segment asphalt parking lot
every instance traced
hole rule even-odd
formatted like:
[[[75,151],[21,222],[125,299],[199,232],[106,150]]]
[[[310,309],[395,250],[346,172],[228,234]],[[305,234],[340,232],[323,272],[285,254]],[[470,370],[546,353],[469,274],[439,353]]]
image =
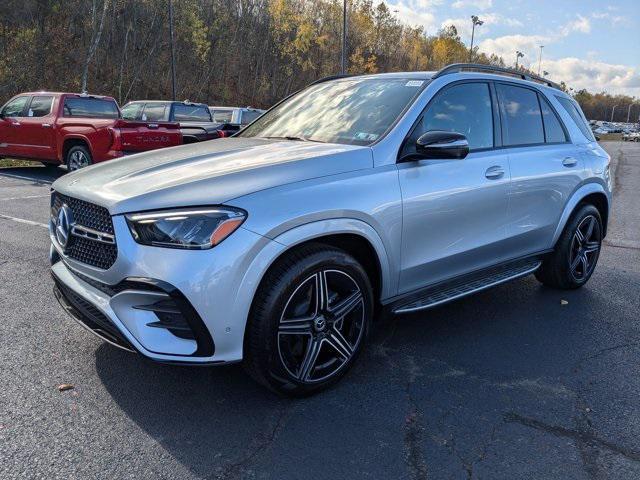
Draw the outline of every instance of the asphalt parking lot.
[[[369,349],[345,380],[328,392],[303,400],[280,399],[253,383],[238,366],[203,368],[161,366],[104,344],[68,319],[54,299],[48,269],[48,193],[52,172],[38,166],[0,170],[0,478],[161,478],[334,479],[338,478],[431,479],[640,479],[640,193],[640,143],[607,142],[603,145],[613,157],[616,190],[610,229],[597,269],[588,285],[579,291],[561,292],[543,287],[531,276],[423,313],[381,320]],[[76,387],[60,393],[57,387],[66,382]]]

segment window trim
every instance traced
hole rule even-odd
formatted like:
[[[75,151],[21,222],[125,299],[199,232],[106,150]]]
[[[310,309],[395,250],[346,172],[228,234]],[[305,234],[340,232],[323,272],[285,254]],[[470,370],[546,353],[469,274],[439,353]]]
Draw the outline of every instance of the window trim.
[[[50,98],[51,102],[48,113],[44,115],[36,117],[29,117],[28,115],[24,118],[44,118],[51,115],[53,110],[53,106],[55,101],[55,97],[56,96],[52,95],[42,94],[44,95],[34,95],[30,96],[30,100],[28,102],[26,108],[23,112],[24,113],[28,114],[29,110],[31,109],[31,105],[36,97],[41,98]]]
[[[408,155],[402,155],[406,143],[412,135],[426,112],[432,105],[435,100],[443,93],[452,87],[466,84],[483,83],[487,85],[488,90],[491,101],[491,105],[493,125],[493,146],[474,149],[470,149],[468,153],[484,152],[498,149],[498,140],[501,135],[496,132],[497,128],[496,117],[497,96],[495,96],[495,91],[492,89],[491,80],[482,79],[478,79],[467,79],[454,81],[445,85],[436,92],[421,111],[412,125],[399,147],[396,157],[396,164],[400,163]]]

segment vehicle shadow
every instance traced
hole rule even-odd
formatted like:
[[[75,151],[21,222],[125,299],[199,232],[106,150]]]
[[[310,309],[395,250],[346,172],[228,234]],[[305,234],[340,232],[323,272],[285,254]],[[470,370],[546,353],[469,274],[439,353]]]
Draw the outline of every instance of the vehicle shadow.
[[[405,450],[411,446],[393,440],[409,436],[407,419],[430,404],[422,414],[425,423],[438,421],[437,416],[448,407],[451,396],[460,399],[459,421],[451,419],[451,428],[463,431],[465,435],[483,437],[492,425],[477,424],[479,416],[501,423],[505,391],[510,393],[510,401],[525,411],[535,411],[540,402],[558,400],[539,396],[562,386],[540,386],[542,394],[525,390],[519,395],[510,391],[521,385],[538,387],[533,379],[563,377],[574,362],[572,346],[563,329],[579,331],[589,325],[562,324],[557,321],[560,293],[538,286],[534,279],[524,279],[423,313],[380,319],[368,350],[345,380],[326,392],[307,399],[295,400],[279,397],[254,383],[238,365],[207,368],[162,366],[103,344],[96,352],[96,369],[101,381],[115,402],[129,417],[178,461],[197,476],[222,478],[242,476],[246,468],[268,467],[284,475],[296,472],[304,479],[303,471],[318,478],[335,478],[339,471],[327,470],[320,459],[344,455],[344,449],[357,442],[360,456],[369,459],[358,468],[376,478],[382,468],[389,468],[388,475],[392,479],[404,466]],[[318,453],[317,459],[306,459],[304,468],[287,462],[309,450]],[[379,444],[366,439],[376,438],[388,445],[384,458],[379,456]],[[571,300],[590,297],[589,291],[571,293]],[[478,391],[484,391],[486,411],[477,402]],[[434,391],[447,392],[446,396],[432,398]],[[559,335],[549,340],[551,328]],[[371,412],[386,412],[372,417]]]
[[[40,165],[33,165],[35,166],[17,167],[6,167],[0,168],[0,177],[17,179],[20,180],[29,180],[35,183],[53,183],[58,178],[67,173],[66,168],[60,167],[55,168],[55,167],[48,168]]]

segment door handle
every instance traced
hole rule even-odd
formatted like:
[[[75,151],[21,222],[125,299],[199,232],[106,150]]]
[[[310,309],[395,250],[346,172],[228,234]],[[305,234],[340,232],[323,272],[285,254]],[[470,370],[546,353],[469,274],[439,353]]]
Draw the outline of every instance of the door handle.
[[[493,166],[489,168],[488,168],[485,173],[485,177],[488,179],[497,179],[501,178],[504,174],[504,169],[500,166]]]
[[[572,157],[565,157],[562,163],[564,167],[572,167],[576,165],[578,163],[576,159]]]
[[[15,126],[19,126],[21,125],[20,122],[17,122],[15,121],[10,123],[12,124],[10,125]]]
[[[51,128],[51,124],[47,123],[43,123],[42,126],[44,128]]]

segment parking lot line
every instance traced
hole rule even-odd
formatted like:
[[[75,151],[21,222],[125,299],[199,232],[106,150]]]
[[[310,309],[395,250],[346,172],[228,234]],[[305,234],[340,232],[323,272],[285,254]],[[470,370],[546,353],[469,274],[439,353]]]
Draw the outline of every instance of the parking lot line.
[[[38,179],[31,177],[23,176],[10,173],[8,173],[0,172],[0,177],[4,177],[18,179],[25,180],[36,183],[46,184],[48,185],[53,183],[53,181],[44,179]]]
[[[21,196],[4,198],[0,198],[0,201],[21,200],[26,199],[39,198],[43,198],[48,197],[51,195],[48,194],[44,195],[39,195]]]
[[[2,214],[0,214],[0,219],[12,220],[13,221],[20,223],[22,223],[35,226],[43,227],[47,229],[50,227],[46,224],[25,219],[10,216]]]

